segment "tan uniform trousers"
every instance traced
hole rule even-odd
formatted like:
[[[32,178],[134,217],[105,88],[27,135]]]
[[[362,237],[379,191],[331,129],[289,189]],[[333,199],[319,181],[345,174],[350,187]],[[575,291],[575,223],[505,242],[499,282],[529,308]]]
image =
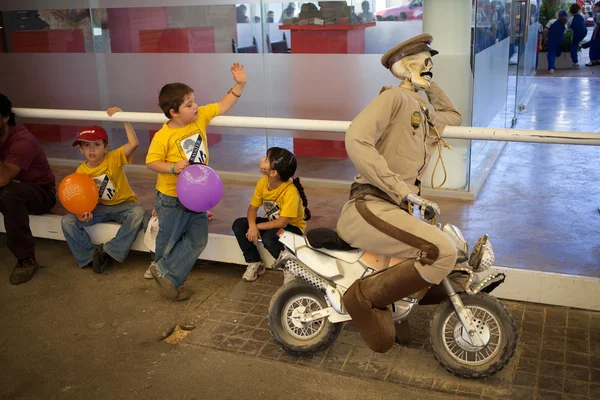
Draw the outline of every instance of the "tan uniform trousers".
[[[426,265],[416,262],[415,267],[423,279],[434,284],[439,284],[452,270],[455,265],[457,255],[455,246],[445,234],[435,226],[422,221],[403,210],[398,206],[371,196],[367,196],[366,204],[369,210],[378,217],[400,229],[424,240],[436,246],[439,251],[439,256],[432,264]],[[397,240],[379,231],[364,220],[355,207],[354,200],[350,200],[344,206],[337,225],[337,233],[345,241],[354,247],[380,255],[402,258],[416,258],[420,255],[421,251]]]

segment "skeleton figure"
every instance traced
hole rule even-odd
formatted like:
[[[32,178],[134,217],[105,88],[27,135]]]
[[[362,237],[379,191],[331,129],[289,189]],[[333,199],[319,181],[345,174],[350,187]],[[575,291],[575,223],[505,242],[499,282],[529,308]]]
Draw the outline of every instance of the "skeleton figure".
[[[359,174],[355,179],[349,200],[343,208],[337,227],[338,235],[352,246],[383,256],[413,259],[415,261],[393,266],[355,282],[344,295],[344,304],[366,342],[374,351],[385,352],[394,344],[395,332],[391,312],[387,307],[394,302],[440,282],[453,268],[456,258],[456,250],[450,240],[436,227],[409,214],[413,205],[420,205],[422,214],[427,206],[439,213],[437,204],[420,197],[421,178],[434,149],[441,139],[438,133],[447,125],[460,125],[462,120],[458,111],[440,87],[432,81],[433,56],[439,53],[429,47],[432,37],[426,33],[412,38],[391,49],[382,58],[382,63],[396,77],[402,80],[400,87],[384,87],[377,98],[373,101],[355,118],[346,134],[346,149]],[[418,91],[424,91],[430,103],[419,95]]]

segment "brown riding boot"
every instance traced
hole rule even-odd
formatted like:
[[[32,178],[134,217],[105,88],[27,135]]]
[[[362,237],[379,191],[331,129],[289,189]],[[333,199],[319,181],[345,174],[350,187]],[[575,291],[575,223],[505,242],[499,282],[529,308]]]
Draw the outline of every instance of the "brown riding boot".
[[[369,347],[374,351],[383,353],[387,351],[393,346],[396,334],[391,313],[387,306],[394,302],[412,294],[431,285],[423,279],[414,267],[414,262],[409,262],[392,267],[354,282],[344,295],[343,300],[344,306],[352,317],[363,338]]]

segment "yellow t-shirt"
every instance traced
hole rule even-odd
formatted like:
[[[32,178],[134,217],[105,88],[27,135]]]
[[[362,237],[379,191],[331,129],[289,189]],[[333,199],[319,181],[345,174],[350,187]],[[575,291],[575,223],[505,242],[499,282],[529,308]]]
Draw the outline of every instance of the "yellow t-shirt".
[[[125,152],[123,147],[119,147],[118,149],[108,152],[100,165],[94,168],[90,168],[85,161],[77,168],[76,172],[85,174],[91,177],[99,188],[99,202],[106,205],[117,205],[125,202],[138,203],[140,202],[131,188],[128,181],[123,168],[124,165],[131,163],[132,159],[125,156]]]
[[[265,176],[259,180],[256,186],[254,194],[250,204],[255,207],[259,207],[263,206],[266,216],[271,221],[279,218],[280,216],[290,218],[289,224],[297,227],[304,233],[307,224],[304,220],[304,209],[300,195],[297,188],[290,180],[281,184],[277,189],[271,190],[268,189],[268,177]]]
[[[157,161],[162,161],[170,164],[178,162],[182,160],[187,160],[191,164],[203,164],[208,165],[209,157],[206,132],[206,128],[213,117],[219,115],[219,106],[216,102],[198,108],[198,116],[197,120],[179,129],[173,129],[168,126],[168,122],[155,134],[149,147],[146,159],[146,164]],[[158,174],[156,189],[160,192],[168,196],[177,197],[176,186],[178,176],[170,173],[166,174]]]

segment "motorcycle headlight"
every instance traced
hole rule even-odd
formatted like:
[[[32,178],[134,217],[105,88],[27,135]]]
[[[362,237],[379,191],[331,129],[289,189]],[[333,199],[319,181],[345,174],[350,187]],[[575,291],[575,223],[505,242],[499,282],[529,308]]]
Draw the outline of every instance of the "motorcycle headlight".
[[[468,245],[460,229],[455,226],[451,224],[447,224],[443,227],[443,231],[453,242],[457,250],[457,263],[467,261],[468,257]]]
[[[489,240],[487,235],[483,235],[483,236],[479,238],[474,247],[469,260],[469,264],[473,269],[475,271],[482,271],[492,266],[495,260],[495,258],[491,242]]]

